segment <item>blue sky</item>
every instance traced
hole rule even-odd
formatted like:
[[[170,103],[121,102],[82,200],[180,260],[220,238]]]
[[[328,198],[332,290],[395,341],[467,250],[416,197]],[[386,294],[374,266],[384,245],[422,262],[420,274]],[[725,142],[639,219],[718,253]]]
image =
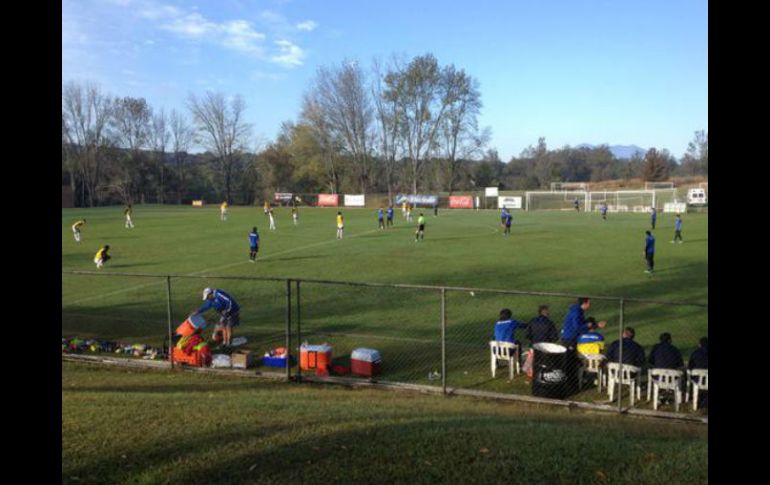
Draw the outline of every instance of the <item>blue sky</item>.
[[[479,80],[484,105],[479,125],[492,127],[491,145],[505,162],[544,135],[550,148],[583,143],[635,144],[645,148],[665,148],[680,158],[696,130],[708,129],[708,3],[704,0],[647,1],[515,0],[511,1],[391,0],[384,2],[360,0],[226,0],[197,1],[149,0],[62,0],[62,81],[96,81],[110,95],[145,97],[154,108],[183,109],[188,93],[202,94],[207,90],[244,95],[256,140],[269,141],[277,135],[282,121],[298,119],[302,95],[310,87],[318,67],[355,59],[368,68],[374,58],[386,59],[395,53],[407,59],[430,52],[444,65],[453,64]]]

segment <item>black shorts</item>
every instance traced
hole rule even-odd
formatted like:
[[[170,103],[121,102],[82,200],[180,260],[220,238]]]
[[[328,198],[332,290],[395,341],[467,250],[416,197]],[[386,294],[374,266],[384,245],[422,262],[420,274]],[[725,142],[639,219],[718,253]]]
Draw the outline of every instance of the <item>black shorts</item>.
[[[257,252],[258,250],[258,246],[251,246],[250,251],[253,252]]]
[[[424,228],[425,228],[424,224],[420,224],[418,228],[418,231],[423,231],[424,233]]]
[[[239,317],[239,312],[235,312],[228,315],[222,315],[220,319],[219,324],[221,326],[235,327],[239,325],[240,322]]]

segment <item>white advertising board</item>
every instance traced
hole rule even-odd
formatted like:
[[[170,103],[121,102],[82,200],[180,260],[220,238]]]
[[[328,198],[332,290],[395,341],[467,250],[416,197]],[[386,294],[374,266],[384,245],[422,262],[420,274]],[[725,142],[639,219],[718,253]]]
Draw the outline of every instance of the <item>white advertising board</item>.
[[[498,199],[498,207],[501,208],[505,207],[513,209],[522,209],[522,197],[518,196],[517,197],[509,196],[499,196]]]
[[[344,206],[349,207],[365,207],[365,195],[361,194],[362,195],[352,195],[344,194]]]

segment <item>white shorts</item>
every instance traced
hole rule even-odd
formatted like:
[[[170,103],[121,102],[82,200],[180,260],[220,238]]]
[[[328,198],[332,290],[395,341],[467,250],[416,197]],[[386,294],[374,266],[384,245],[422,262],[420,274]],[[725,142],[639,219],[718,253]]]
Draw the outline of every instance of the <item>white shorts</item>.
[[[342,229],[344,229],[344,225],[337,225],[337,228],[341,230]]]

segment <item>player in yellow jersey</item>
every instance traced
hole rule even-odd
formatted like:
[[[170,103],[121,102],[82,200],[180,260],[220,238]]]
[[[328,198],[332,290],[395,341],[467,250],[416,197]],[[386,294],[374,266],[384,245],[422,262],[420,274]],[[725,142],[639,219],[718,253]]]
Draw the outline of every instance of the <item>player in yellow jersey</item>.
[[[84,219],[76,221],[72,226],[73,235],[77,243],[81,242],[81,236],[80,227],[86,223],[86,219]]]
[[[94,260],[96,264],[97,269],[102,268],[106,262],[111,258],[107,253],[109,249],[109,245],[104,245],[96,254]]]
[[[337,239],[342,239],[343,237],[344,225],[344,219],[341,212],[338,211],[336,218],[337,230]]]
[[[406,201],[402,203],[402,216],[406,217],[407,213],[407,203]]]
[[[267,215],[269,211],[270,207],[270,203],[266,200],[264,203],[264,214]]]
[[[292,209],[292,214],[293,224],[296,225],[298,224],[298,208],[295,206],[293,206]]]
[[[227,215],[228,205],[227,201],[223,201],[220,207],[220,220],[222,221],[226,221],[227,219]]]

